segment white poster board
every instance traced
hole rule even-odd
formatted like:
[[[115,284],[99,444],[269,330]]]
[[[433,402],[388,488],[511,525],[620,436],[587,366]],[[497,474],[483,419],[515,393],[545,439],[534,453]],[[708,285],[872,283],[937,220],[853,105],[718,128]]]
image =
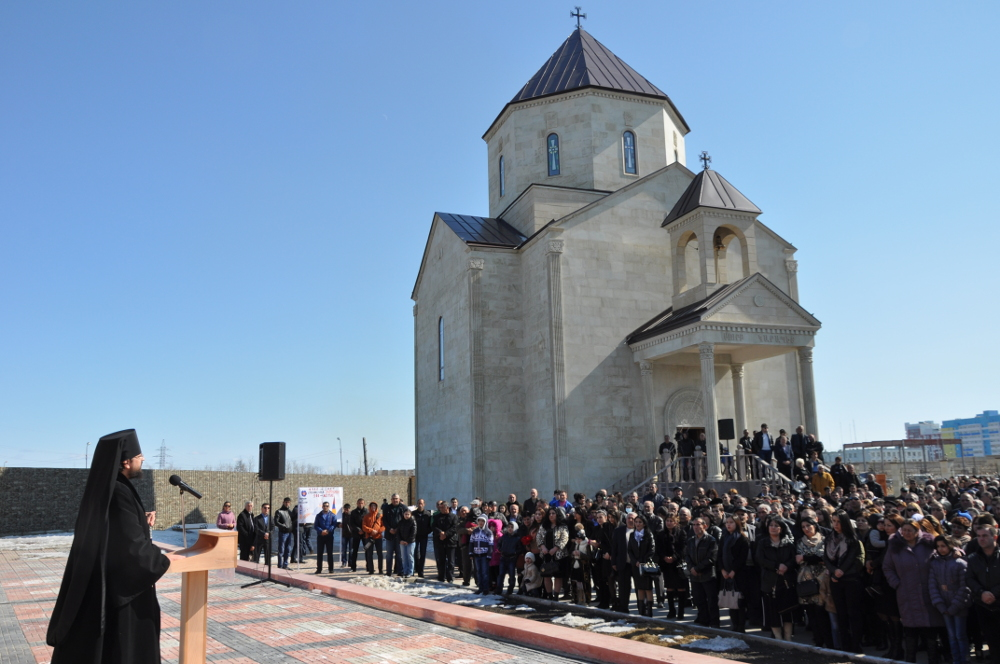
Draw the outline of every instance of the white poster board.
[[[298,523],[313,523],[316,515],[322,510],[322,502],[329,502],[331,511],[336,515],[339,523],[340,517],[339,512],[343,505],[343,487],[299,487],[298,492]]]

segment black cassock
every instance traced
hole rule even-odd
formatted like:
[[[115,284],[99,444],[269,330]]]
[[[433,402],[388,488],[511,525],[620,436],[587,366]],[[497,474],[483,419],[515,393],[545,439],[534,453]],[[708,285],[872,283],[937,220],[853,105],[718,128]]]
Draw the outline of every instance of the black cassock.
[[[49,627],[47,642],[55,647],[51,664],[159,664],[160,611],[154,584],[168,570],[169,560],[151,540],[143,504],[134,486],[112,464],[113,478],[98,468],[98,447],[80,510],[74,540],[59,596]]]

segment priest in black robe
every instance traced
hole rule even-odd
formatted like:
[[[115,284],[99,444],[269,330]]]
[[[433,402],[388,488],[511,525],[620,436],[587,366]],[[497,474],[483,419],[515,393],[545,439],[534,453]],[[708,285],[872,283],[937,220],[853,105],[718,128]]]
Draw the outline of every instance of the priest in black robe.
[[[140,477],[143,458],[135,430],[126,430],[105,436],[97,444],[75,527],[74,538],[60,590],[47,632],[47,643],[54,647],[51,664],[159,664],[160,611],[154,584],[167,570],[171,561],[151,540],[149,519],[138,493],[131,480]]]

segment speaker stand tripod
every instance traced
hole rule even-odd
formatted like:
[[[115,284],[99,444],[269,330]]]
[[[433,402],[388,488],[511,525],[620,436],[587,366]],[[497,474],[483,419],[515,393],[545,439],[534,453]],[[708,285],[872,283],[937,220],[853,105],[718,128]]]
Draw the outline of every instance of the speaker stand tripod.
[[[274,514],[273,505],[273,480],[269,482],[269,503],[272,507],[271,513],[268,517],[266,546],[267,568],[267,576],[254,582],[241,586],[241,588],[246,588],[267,583],[273,583],[290,588],[290,584],[273,578],[272,573],[272,558],[271,554],[272,538],[269,536],[274,532],[273,525]]]

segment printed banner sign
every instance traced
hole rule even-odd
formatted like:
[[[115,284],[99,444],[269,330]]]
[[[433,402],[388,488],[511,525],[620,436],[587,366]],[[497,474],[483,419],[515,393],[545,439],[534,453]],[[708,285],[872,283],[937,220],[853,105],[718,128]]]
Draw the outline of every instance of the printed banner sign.
[[[312,523],[317,513],[321,511],[323,502],[329,502],[331,511],[338,516],[343,504],[343,487],[299,487],[298,492],[298,523]]]

